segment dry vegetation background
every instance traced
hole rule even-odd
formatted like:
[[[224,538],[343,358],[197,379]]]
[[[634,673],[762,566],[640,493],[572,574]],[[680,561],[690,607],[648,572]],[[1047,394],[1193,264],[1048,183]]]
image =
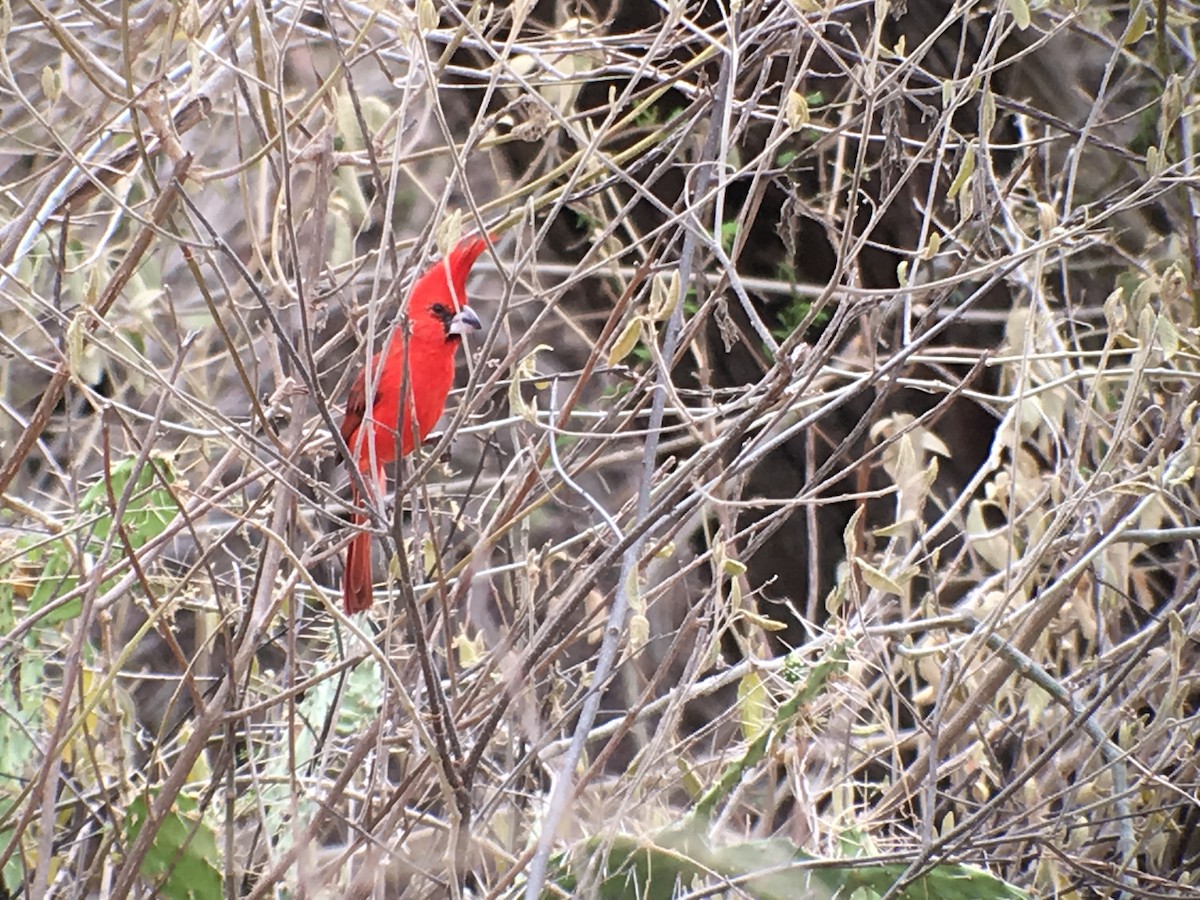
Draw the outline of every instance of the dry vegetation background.
[[[525,2],[0,0],[0,897],[841,897],[1200,896],[1197,760],[1200,402],[1197,290],[1197,6],[1185,0],[792,0]],[[471,339],[440,437],[406,464],[379,528],[376,607],[351,621],[340,612],[340,555],[348,535],[347,478],[331,439],[351,376],[395,320],[413,273],[466,232],[494,233],[469,291],[487,329]]]

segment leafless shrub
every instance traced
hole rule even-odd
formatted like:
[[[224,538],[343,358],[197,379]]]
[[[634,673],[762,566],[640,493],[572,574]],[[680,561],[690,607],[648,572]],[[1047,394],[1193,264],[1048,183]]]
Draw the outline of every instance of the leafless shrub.
[[[1150,5],[761,1],[584,4],[189,3],[0,4],[3,146],[0,245],[0,874],[11,896],[645,896],[955,895],[987,897],[1096,891],[1195,896],[1198,400],[1194,8],[1179,0]],[[348,620],[337,601],[348,496],[332,438],[350,377],[393,324],[414,271],[470,230],[494,235],[471,295],[486,322],[437,439],[402,465],[385,542],[390,563],[371,615]]]

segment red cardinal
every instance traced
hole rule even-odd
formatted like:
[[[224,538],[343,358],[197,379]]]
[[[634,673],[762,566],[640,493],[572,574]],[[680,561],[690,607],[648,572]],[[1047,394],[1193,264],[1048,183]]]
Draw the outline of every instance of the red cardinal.
[[[407,305],[408,328],[396,326],[385,349],[374,356],[370,367],[374,375],[374,392],[369,413],[366,404],[366,369],[359,372],[350,389],[341,434],[368,480],[374,467],[375,483],[383,490],[387,483],[383,466],[396,458],[397,433],[400,437],[400,455],[407,455],[427,436],[442,415],[455,375],[455,356],[462,335],[481,328],[480,320],[468,306],[465,288],[470,269],[487,245],[482,237],[469,237],[460,242],[447,258],[434,264],[417,278]],[[352,538],[347,554],[343,584],[344,608],[349,615],[370,608],[372,601],[371,533],[363,529]],[[355,487],[352,497],[356,506],[362,501]],[[353,516],[354,525],[363,525],[363,516]],[[406,389],[406,402],[401,402],[402,384]]]

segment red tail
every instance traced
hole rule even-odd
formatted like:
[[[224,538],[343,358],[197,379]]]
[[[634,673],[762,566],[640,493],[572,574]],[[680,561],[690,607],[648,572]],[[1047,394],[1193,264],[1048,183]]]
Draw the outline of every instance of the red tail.
[[[362,529],[357,531],[350,543],[347,553],[343,581],[343,598],[345,612],[350,615],[369,609],[373,599],[372,564],[372,536],[369,530]],[[364,524],[364,518],[356,514],[352,520],[356,527]],[[357,506],[359,502],[358,492],[354,491],[354,502]]]

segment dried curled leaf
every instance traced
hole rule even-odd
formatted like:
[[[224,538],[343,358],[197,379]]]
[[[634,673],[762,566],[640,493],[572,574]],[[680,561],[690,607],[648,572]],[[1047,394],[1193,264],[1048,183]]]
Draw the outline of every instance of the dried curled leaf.
[[[651,295],[648,313],[652,320],[661,322],[667,320],[676,308],[680,298],[680,281],[678,269],[674,269],[669,273],[657,273],[653,278],[651,284]]]
[[[462,210],[456,208],[436,226],[434,237],[438,252],[445,258],[459,242],[463,229],[463,217]]]
[[[947,192],[947,196],[952,199],[966,186],[975,171],[976,165],[976,151],[973,143],[967,145],[957,173]]]
[[[630,320],[615,341],[607,357],[608,365],[613,366],[620,364],[634,349],[638,344],[641,333],[643,317],[639,315]]]
[[[793,90],[788,93],[786,108],[786,117],[789,128],[793,131],[799,131],[810,122],[810,111],[807,100],[803,93],[797,90]]]
[[[1015,22],[1018,28],[1023,31],[1029,27],[1031,23],[1031,15],[1028,0],[1007,0],[1008,7],[1012,14]]]
[[[523,382],[537,379],[536,356],[540,351],[554,349],[548,344],[539,344],[516,364],[508,390],[508,397],[511,413],[531,422],[536,422],[537,412],[536,401],[526,401],[521,390]]]

